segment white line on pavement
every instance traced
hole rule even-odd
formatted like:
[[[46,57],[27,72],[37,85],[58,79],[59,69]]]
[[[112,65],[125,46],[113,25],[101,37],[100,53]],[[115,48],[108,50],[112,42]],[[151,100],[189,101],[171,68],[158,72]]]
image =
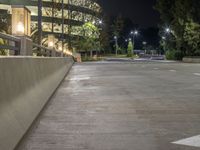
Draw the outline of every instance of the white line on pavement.
[[[199,76],[200,76],[200,73],[193,73],[194,75]]]
[[[200,147],[200,135],[198,135],[196,136],[184,139],[174,142],[171,143],[175,144],[188,146],[199,147]]]
[[[176,72],[176,70],[168,70],[171,72]]]
[[[89,77],[76,77],[69,79],[71,81],[75,81],[88,80],[91,78]]]

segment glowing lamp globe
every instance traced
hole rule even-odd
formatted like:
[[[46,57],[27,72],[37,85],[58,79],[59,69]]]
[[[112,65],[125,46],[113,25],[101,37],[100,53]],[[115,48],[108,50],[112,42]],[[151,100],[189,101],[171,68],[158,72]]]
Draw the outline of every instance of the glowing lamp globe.
[[[30,29],[31,21],[31,14],[30,10],[25,7],[26,6],[20,5],[12,5],[12,34],[18,36],[30,36],[31,34],[31,27]]]
[[[48,35],[48,47],[52,49],[55,47],[55,36],[53,34],[49,34],[51,35]]]

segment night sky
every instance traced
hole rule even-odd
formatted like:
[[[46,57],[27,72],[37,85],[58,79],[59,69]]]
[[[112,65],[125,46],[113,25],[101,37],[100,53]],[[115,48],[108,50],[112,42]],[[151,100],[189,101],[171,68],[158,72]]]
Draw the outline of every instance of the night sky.
[[[130,18],[133,22],[137,24],[141,27],[145,27],[156,26],[159,21],[159,15],[153,8],[153,7],[155,4],[156,0],[98,0],[101,5],[102,6],[105,13],[111,16],[115,16],[119,14],[120,14],[124,17]]]

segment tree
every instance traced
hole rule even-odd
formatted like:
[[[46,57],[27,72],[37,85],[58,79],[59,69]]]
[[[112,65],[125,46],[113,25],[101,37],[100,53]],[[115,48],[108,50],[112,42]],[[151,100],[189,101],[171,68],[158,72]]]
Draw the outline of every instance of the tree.
[[[128,52],[127,57],[132,57],[133,53],[134,46],[131,40],[129,40],[127,51]]]
[[[160,12],[161,19],[163,23],[167,23],[171,27],[172,31],[170,36],[175,40],[168,40],[167,42],[168,46],[170,42],[171,44],[176,51],[178,51],[186,55],[194,56],[195,55],[200,55],[199,51],[200,47],[200,9],[199,11],[200,5],[200,1],[198,0],[175,0],[177,1],[171,0],[157,0],[157,3],[155,8]]]
[[[118,45],[119,47],[121,46],[121,42],[119,41],[121,41],[120,37],[122,37],[124,22],[124,20],[121,15],[118,16],[111,19],[112,21],[110,26],[111,26],[110,32],[111,31],[110,35],[111,35],[110,39],[113,39],[113,37],[117,37],[118,41]],[[112,46],[115,47],[117,46]]]
[[[118,15],[116,19],[114,19],[113,26],[112,24],[111,28],[112,26],[113,36],[121,37],[120,36],[122,33],[123,28],[124,24],[124,21],[121,15],[119,15],[119,17]]]
[[[100,25],[101,30],[100,31],[100,38],[99,36],[101,50],[105,53],[111,52],[110,51],[110,36],[109,32],[110,28],[109,23],[109,18],[105,16],[103,17],[104,19],[103,24]]]
[[[90,51],[90,57],[92,57],[92,51],[94,50],[98,50],[96,51],[100,50],[100,44],[99,37],[100,33],[98,27],[97,27],[90,22],[86,22],[88,23],[83,24],[81,28],[81,29],[80,33],[81,32],[83,36],[76,41],[76,48],[80,50],[81,50],[81,49],[85,51],[85,52],[87,56],[87,52]]]
[[[189,21],[185,24],[185,31],[183,37],[183,38],[188,46],[188,48],[189,48],[191,49],[187,51],[188,53],[186,54],[193,56],[193,55],[197,55],[200,56],[200,24],[194,22],[194,21],[191,20]]]

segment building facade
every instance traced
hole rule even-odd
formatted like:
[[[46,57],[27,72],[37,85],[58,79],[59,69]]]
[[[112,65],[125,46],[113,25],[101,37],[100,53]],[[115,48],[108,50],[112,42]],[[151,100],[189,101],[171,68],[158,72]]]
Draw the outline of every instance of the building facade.
[[[83,36],[83,33],[81,33],[81,26],[86,22],[91,22],[97,25],[97,24],[101,19],[100,15],[101,9],[100,5],[94,0],[42,0],[42,7],[41,11],[42,15],[41,17],[42,35],[41,40],[42,38],[42,44],[46,46],[48,41],[48,35],[54,35],[55,39],[55,47],[59,49],[59,45],[68,49],[73,49],[73,41]],[[11,7],[13,5],[25,5],[31,12],[31,36],[34,42],[36,42],[38,38],[38,0],[0,0],[0,10],[7,11],[8,16],[12,14]]]

